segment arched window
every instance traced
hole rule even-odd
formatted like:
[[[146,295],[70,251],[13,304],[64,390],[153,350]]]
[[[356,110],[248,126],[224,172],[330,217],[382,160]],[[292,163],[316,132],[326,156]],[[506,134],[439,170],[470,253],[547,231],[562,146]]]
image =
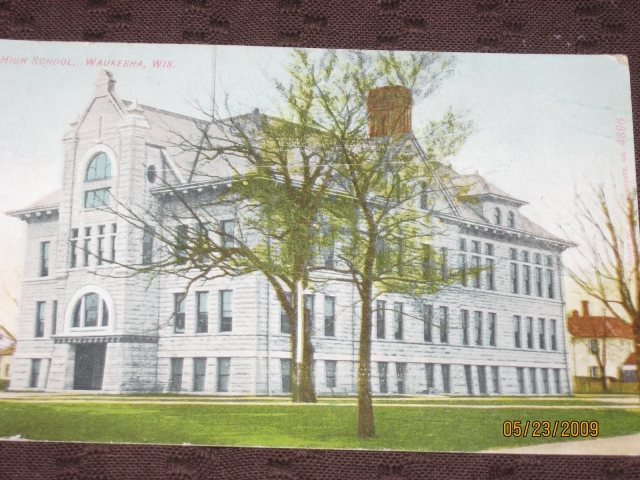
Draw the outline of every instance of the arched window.
[[[75,328],[86,327],[96,327],[100,326],[104,327],[108,326],[109,320],[109,312],[105,301],[96,293],[86,293],[75,305],[73,313],[73,322],[72,326]]]
[[[494,223],[497,225],[501,225],[502,221],[502,213],[500,209],[501,208],[496,207],[494,211]]]
[[[99,152],[91,159],[87,168],[85,179],[87,182],[100,180],[110,178],[111,176],[111,163],[107,155],[103,152]]]
[[[507,224],[509,228],[515,228],[515,215],[513,211],[509,211],[508,214],[507,220]]]

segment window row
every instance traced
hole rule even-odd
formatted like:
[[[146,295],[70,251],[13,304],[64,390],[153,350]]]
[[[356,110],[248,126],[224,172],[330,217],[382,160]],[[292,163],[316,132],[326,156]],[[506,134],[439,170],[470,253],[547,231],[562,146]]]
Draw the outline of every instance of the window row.
[[[84,227],[84,237],[81,241],[79,238],[79,229],[75,228],[71,230],[69,245],[69,268],[75,268],[81,266],[86,267],[90,266],[92,257],[95,258],[95,265],[101,265],[106,261],[115,262],[116,258],[116,242],[117,224],[113,223],[108,230],[106,225],[99,225],[93,229],[93,227]],[[80,265],[79,259],[83,260]]]
[[[170,358],[170,376],[168,390],[172,392],[188,391],[201,392],[205,390],[205,381],[207,377],[207,358],[203,357],[193,358],[193,366],[192,385],[185,387],[183,382],[184,358]],[[231,358],[216,358],[215,383],[215,391],[220,392],[229,392],[229,383],[231,368]]]
[[[554,271],[551,269],[544,270],[539,267],[532,268],[528,265],[521,265],[517,263],[510,263],[510,292],[515,294],[534,295],[540,297],[546,297],[551,299],[555,298],[555,290]]]
[[[220,290],[218,293],[218,332],[232,332],[232,290]],[[209,333],[209,291],[195,292],[196,320],[195,333]],[[173,332],[177,334],[185,333],[186,314],[185,307],[187,295],[183,293],[174,293],[174,300],[173,323]]]
[[[35,318],[34,338],[40,338],[44,337],[45,333],[46,305],[47,302],[43,301],[36,301]],[[51,335],[55,335],[57,330],[58,300],[52,301],[50,316],[51,318]]]
[[[524,323],[522,317],[517,315],[513,317],[514,344],[515,348],[524,348],[533,349],[537,347],[542,350],[549,350],[558,351],[557,322],[555,319],[550,319],[547,324],[546,318],[538,318],[536,323],[533,317],[524,317]]]

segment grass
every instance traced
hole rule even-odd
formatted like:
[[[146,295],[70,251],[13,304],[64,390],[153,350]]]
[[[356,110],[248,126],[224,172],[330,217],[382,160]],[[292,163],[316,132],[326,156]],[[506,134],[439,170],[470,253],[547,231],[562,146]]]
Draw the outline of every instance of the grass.
[[[89,401],[78,403],[52,402],[40,403],[12,400],[0,402],[0,438],[19,434],[25,439],[42,440],[138,443],[157,443],[287,447],[350,448],[442,451],[475,451],[503,447],[520,446],[576,439],[548,438],[505,438],[501,432],[504,420],[577,420],[600,421],[600,436],[612,436],[640,432],[640,409],[580,409],[566,410],[551,408],[540,410],[521,408],[497,408],[491,409],[453,408],[375,407],[377,434],[375,438],[364,440],[356,437],[356,408],[350,405],[334,405],[329,402],[313,405],[278,406],[274,405],[205,405],[188,402],[180,404],[93,403]]]

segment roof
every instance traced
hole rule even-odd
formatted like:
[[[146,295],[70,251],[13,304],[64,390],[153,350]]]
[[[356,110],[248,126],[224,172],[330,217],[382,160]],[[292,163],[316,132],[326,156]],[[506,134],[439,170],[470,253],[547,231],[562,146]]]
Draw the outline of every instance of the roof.
[[[468,186],[469,190],[466,196],[473,197],[480,197],[485,196],[492,197],[496,197],[508,202],[518,205],[524,205],[528,203],[526,202],[515,198],[489,182],[476,172],[475,174],[461,175],[457,175],[451,179],[457,187],[463,187]]]
[[[599,316],[573,316],[568,317],[567,331],[574,337],[583,338],[619,338],[634,339],[632,327],[627,323],[615,317]]]
[[[60,203],[61,189],[58,189],[47,194],[23,208],[17,210],[5,212],[7,215],[16,216],[20,216],[34,212],[49,210],[50,211],[54,211],[58,209]]]
[[[13,355],[15,351],[15,345],[11,345],[11,346],[5,348],[1,350],[0,351],[0,356],[4,356]]]
[[[0,326],[0,334],[3,336],[8,338],[13,341],[16,341],[16,339],[13,334],[10,333],[6,328],[1,325]]]
[[[632,352],[627,358],[624,362],[623,365],[631,365],[635,366],[637,365],[636,356],[636,352]]]

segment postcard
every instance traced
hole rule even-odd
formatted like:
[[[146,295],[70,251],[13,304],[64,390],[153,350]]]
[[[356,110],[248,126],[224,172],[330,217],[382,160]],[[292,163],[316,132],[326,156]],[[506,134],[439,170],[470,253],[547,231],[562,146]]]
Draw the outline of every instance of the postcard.
[[[640,411],[636,346],[640,344],[639,239],[628,59],[620,55],[529,55],[303,49],[240,46],[99,44],[0,41],[0,282],[0,437],[33,440],[414,450],[640,454]]]

